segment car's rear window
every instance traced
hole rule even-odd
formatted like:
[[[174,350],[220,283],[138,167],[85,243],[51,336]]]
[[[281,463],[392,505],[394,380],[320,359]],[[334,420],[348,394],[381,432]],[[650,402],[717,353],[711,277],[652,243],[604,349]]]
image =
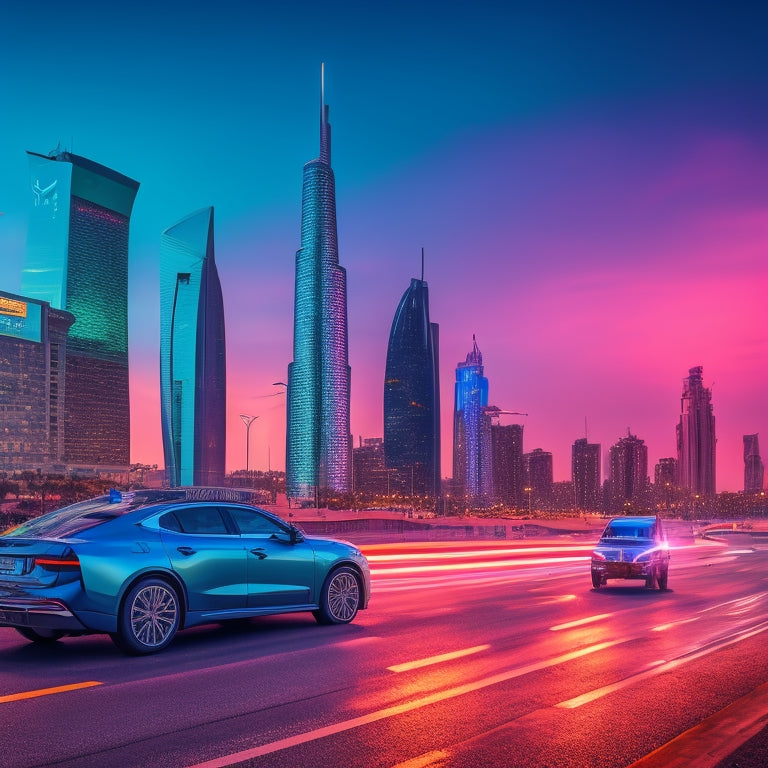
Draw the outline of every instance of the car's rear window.
[[[26,522],[12,530],[8,535],[14,537],[55,538],[67,538],[99,525],[122,515],[129,511],[134,506],[128,501],[118,503],[110,502],[110,496],[104,496],[74,504]]]

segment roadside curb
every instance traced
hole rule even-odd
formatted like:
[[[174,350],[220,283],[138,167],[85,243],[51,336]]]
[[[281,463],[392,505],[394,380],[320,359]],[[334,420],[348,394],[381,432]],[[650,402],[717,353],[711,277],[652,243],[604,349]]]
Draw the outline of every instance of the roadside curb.
[[[694,766],[698,768],[713,768],[762,730],[768,726],[768,683],[765,683],[669,742],[632,764],[627,768],[680,768]]]

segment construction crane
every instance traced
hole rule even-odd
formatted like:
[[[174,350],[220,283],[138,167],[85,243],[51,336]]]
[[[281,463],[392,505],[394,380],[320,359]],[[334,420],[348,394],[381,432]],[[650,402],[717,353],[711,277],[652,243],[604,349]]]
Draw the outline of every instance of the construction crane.
[[[523,412],[513,411],[501,409],[496,406],[487,406],[483,408],[483,412],[491,418],[491,420],[496,420],[498,421],[501,415],[518,415],[527,416],[530,414]]]

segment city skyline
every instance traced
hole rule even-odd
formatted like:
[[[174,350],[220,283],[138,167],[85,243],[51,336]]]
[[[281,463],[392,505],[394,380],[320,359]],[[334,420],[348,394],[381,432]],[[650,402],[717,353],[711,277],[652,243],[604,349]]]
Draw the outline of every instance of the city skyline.
[[[417,274],[420,248],[427,249],[431,312],[441,324],[442,433],[451,434],[453,368],[474,332],[493,373],[489,400],[504,409],[525,411],[525,447],[553,452],[555,480],[570,479],[571,445],[584,435],[607,450],[628,428],[647,444],[649,471],[663,457],[674,457],[682,380],[689,368],[704,366],[717,424],[717,490],[740,490],[744,479],[743,435],[768,432],[765,286],[768,282],[768,113],[765,102],[768,60],[760,32],[768,22],[768,10],[744,2],[731,5],[674,3],[662,8],[557,3],[547,12],[479,3],[470,9],[449,2],[438,20],[429,10],[396,3],[384,14],[335,3],[320,19],[305,6],[173,16],[167,8],[153,10],[155,21],[167,21],[162,43],[141,2],[130,19],[119,16],[120,40],[115,40],[116,11],[85,2],[56,15],[56,26],[38,24],[45,2],[32,9],[8,3],[0,42],[8,115],[0,130],[0,290],[18,294],[30,211],[25,149],[49,150],[58,144],[142,182],[132,216],[129,249],[129,343],[131,374],[131,461],[162,464],[158,358],[160,232],[171,222],[206,204],[217,205],[217,249],[228,327],[227,470],[245,467],[245,432],[238,413],[259,415],[251,432],[251,468],[284,468],[285,398],[275,387],[290,361],[293,272],[300,204],[298,168],[314,154],[317,68],[325,60],[333,92],[340,254],[348,273],[352,438],[383,436],[382,391],[390,315],[405,281]],[[204,94],[206,114],[191,122],[188,107]],[[451,475],[451,440],[442,445],[442,475]],[[78,52],[60,43],[76,34]],[[204,62],[191,58],[196,49],[210,52]],[[49,87],[64,78],[71,88]]]

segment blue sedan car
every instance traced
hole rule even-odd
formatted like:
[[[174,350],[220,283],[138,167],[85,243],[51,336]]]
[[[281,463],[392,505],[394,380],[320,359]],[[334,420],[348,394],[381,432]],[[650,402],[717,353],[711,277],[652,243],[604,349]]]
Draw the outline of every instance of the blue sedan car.
[[[371,574],[365,557],[352,544],[304,535],[298,528],[265,511],[237,500],[244,494],[230,489],[191,488],[162,491],[112,492],[107,496],[80,502],[32,520],[0,535],[0,626],[12,627],[33,642],[50,642],[71,634],[108,633],[119,648],[132,655],[160,651],[169,645],[179,629],[212,622],[288,612],[312,612],[320,624],[347,624],[369,603]]]

